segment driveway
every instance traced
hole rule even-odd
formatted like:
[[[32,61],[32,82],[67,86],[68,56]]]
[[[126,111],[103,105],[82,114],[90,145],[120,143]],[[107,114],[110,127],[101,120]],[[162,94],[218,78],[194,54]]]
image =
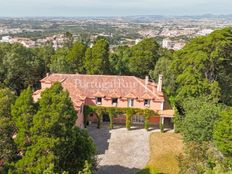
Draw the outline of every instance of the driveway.
[[[141,169],[144,168],[149,159],[150,151],[149,142],[149,138],[150,134],[155,131],[147,131],[143,129],[136,129],[128,131],[126,128],[116,128],[110,131],[106,126],[100,129],[96,129],[96,125],[92,125],[87,128],[91,137],[92,136],[97,147],[99,166],[96,174],[134,174]],[[160,130],[155,130],[158,131]]]

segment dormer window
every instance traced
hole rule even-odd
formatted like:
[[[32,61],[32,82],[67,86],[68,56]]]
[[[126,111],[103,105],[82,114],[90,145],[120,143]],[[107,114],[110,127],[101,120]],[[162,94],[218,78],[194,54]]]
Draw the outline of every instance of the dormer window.
[[[118,102],[118,98],[112,98],[112,106],[117,106]]]
[[[150,107],[150,100],[149,99],[145,99],[144,102],[144,106],[146,107]]]
[[[128,99],[128,107],[133,107],[134,105],[134,99]]]
[[[96,97],[96,103],[97,105],[101,105],[102,103],[102,98],[100,97]]]

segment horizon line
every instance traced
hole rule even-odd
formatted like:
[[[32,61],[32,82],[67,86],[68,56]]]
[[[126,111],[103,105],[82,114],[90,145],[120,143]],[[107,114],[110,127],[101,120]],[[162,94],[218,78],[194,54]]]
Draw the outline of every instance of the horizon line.
[[[0,15],[0,18],[53,18],[51,17],[56,18],[54,17],[61,18],[76,18],[93,17],[131,17],[148,16],[152,16],[169,17],[196,17],[213,16],[217,17],[220,16],[232,16],[232,13],[227,14],[219,13],[221,14],[211,13],[203,13],[201,14],[175,14],[145,14],[127,15],[66,15],[61,16],[55,15],[38,15],[32,16],[34,15],[24,15],[10,16]]]

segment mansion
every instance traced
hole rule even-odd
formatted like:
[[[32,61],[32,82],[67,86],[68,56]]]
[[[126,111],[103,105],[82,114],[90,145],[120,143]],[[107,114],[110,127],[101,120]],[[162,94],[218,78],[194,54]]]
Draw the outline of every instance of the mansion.
[[[145,79],[141,79],[133,76],[101,75],[94,75],[72,74],[50,74],[41,80],[41,89],[34,92],[33,97],[34,101],[37,101],[40,97],[42,92],[47,88],[51,87],[53,83],[58,82],[62,84],[63,89],[68,91],[71,99],[76,110],[78,115],[77,116],[76,125],[82,128],[84,127],[84,116],[83,109],[85,105],[94,105],[108,107],[131,108],[149,109],[154,111],[159,114],[153,116],[155,117],[151,117],[149,121],[151,124],[159,123],[160,121],[164,122],[165,118],[172,121],[173,116],[174,112],[168,104],[167,99],[164,94],[162,90],[162,75],[159,76],[158,83],[153,82],[149,80],[148,75]],[[141,123],[145,121],[140,117],[132,116],[132,122]],[[103,121],[105,121],[103,117]]]

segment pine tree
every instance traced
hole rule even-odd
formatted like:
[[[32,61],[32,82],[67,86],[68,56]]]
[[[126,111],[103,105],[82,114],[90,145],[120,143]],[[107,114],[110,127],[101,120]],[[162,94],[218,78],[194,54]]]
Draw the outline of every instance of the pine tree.
[[[105,74],[109,72],[110,65],[109,58],[109,43],[104,39],[99,39],[101,40],[97,40],[93,47],[86,50],[86,61],[85,66],[88,74]]]
[[[11,104],[13,104],[15,99],[15,97],[13,93],[8,89],[4,88],[5,89],[0,89],[0,135],[0,173],[3,173],[3,171],[2,171],[5,166],[5,164],[10,162],[14,160],[16,156],[16,146],[13,140],[14,130],[15,132],[15,127],[10,113],[11,109]]]
[[[23,91],[17,99],[15,103],[12,107],[12,109],[11,113],[13,117],[13,119],[16,125],[17,131],[17,135],[15,141],[20,151],[23,152],[26,150],[27,146],[29,146],[31,141],[30,138],[30,129],[32,125],[33,116],[35,113],[35,106],[33,102],[32,94],[32,90],[29,88],[27,88],[27,89]]]
[[[33,125],[30,130],[31,130],[31,146],[27,150],[24,156],[15,165],[15,171],[20,174],[21,173],[42,173],[43,171],[47,171],[51,172],[51,165],[54,166],[53,172],[56,173],[68,172],[71,174],[75,174],[83,168],[85,160],[91,161],[95,152],[95,148],[92,141],[88,135],[85,131],[75,127],[75,122],[77,117],[77,113],[74,109],[72,102],[69,96],[68,92],[64,91],[60,83],[56,82],[51,88],[47,89],[43,92],[39,101],[39,107],[38,111],[33,118]]]

